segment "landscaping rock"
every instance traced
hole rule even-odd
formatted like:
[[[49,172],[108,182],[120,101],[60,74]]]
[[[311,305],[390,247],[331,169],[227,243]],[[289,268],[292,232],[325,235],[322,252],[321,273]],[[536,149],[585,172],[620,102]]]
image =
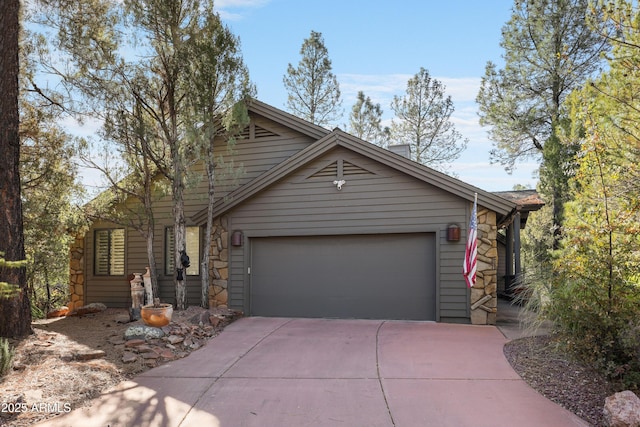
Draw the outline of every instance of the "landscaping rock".
[[[166,340],[168,342],[172,345],[174,345],[184,341],[184,337],[183,336],[175,335],[171,335],[167,337]]]
[[[640,398],[633,392],[627,390],[615,394],[606,398],[604,409],[604,416],[608,426],[613,427],[640,427]]]
[[[130,315],[119,315],[115,320],[116,323],[124,324],[129,323],[132,321]]]
[[[122,362],[125,363],[131,363],[135,362],[138,358],[138,356],[134,353],[125,351],[122,357]]]
[[[152,327],[144,325],[134,325],[136,326],[131,326],[125,331],[124,336],[124,340],[143,339],[148,339],[161,338],[164,336],[164,332],[159,328]]]
[[[66,316],[69,312],[69,308],[65,306],[62,307],[58,309],[54,310],[53,310],[47,313],[46,318],[48,319],[53,318],[62,317]]]
[[[67,314],[67,316],[80,316],[80,317],[85,315],[103,312],[107,309],[106,305],[99,303],[92,303],[78,308],[74,311]]]
[[[83,350],[78,352],[74,354],[73,360],[78,361],[86,361],[103,358],[107,354],[102,350],[96,350],[89,349]]]

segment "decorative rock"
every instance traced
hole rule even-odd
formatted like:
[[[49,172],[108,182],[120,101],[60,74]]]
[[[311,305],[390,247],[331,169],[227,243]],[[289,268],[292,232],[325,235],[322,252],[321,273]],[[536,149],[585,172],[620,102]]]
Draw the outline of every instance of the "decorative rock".
[[[611,427],[640,427],[640,398],[631,391],[627,390],[615,394],[606,398],[603,412],[607,425]]]
[[[152,327],[144,325],[134,325],[136,326],[131,326],[125,331],[124,336],[124,340],[141,339],[146,339],[161,338],[164,336],[164,332],[159,328]]]
[[[176,357],[174,353],[169,349],[163,349],[159,356],[165,360],[174,360]]]
[[[184,337],[183,337],[176,335],[171,335],[165,339],[172,345],[174,345],[183,341],[184,341]]]
[[[92,360],[104,357],[107,354],[102,350],[83,350],[85,351],[80,351],[74,355],[73,359],[77,361],[85,361]]]
[[[139,353],[151,352],[152,351],[152,347],[146,344],[144,344],[136,347],[135,350]]]
[[[115,322],[121,324],[131,323],[131,319],[130,315],[120,315],[115,318]]]
[[[126,341],[125,346],[125,347],[130,348],[137,347],[146,343],[147,342],[143,339],[133,339]]]
[[[46,316],[48,318],[47,319],[66,316],[69,312],[69,308],[67,307],[62,307],[59,309],[48,312]]]
[[[87,305],[79,307],[75,312],[70,314],[75,314],[79,316],[81,316],[89,314],[98,313],[106,310],[107,309],[106,305],[105,305],[101,303],[92,303]]]
[[[123,338],[116,336],[112,337],[111,337],[107,340],[113,345],[117,345],[124,344],[125,342],[125,340]]]
[[[138,357],[137,356],[136,354],[129,352],[124,352],[123,356],[122,357],[122,362],[125,363],[131,363],[136,361]]]
[[[158,359],[159,357],[160,356],[156,353],[152,351],[153,352],[147,352],[142,354],[143,359],[147,360],[148,359]]]

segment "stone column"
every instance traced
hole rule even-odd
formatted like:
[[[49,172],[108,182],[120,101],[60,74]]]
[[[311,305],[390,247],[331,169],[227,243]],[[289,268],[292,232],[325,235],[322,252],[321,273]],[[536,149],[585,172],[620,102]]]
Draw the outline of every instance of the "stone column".
[[[496,216],[495,212],[489,210],[478,206],[478,245],[477,268],[476,284],[471,290],[470,302],[471,306],[471,323],[475,325],[493,325],[496,323],[497,301],[497,269],[498,261]]]
[[[228,294],[227,290],[229,270],[228,267],[228,243],[229,239],[228,230],[228,221],[226,216],[215,218],[213,225],[211,241],[210,260],[210,269],[209,273],[212,280],[209,289],[209,305],[211,308],[216,307],[228,307]]]
[[[70,281],[69,285],[70,301],[68,304],[69,311],[73,311],[78,308],[84,305],[84,285],[85,281],[84,264],[84,236],[82,237],[77,237],[70,247]]]

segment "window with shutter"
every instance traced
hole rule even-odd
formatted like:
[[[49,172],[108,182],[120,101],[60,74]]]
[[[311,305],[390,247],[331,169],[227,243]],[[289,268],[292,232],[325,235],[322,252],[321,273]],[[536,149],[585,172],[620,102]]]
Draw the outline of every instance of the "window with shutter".
[[[94,249],[94,274],[105,276],[123,276],[125,273],[125,231],[122,227],[115,229],[107,229],[95,230],[94,237],[95,246]]]
[[[190,260],[190,267],[186,269],[186,274],[190,276],[195,276],[199,275],[200,259],[200,228],[196,226],[194,227],[186,227],[186,250]],[[165,230],[165,275],[171,275],[175,274],[174,249],[175,248],[174,241],[173,227],[167,227]]]

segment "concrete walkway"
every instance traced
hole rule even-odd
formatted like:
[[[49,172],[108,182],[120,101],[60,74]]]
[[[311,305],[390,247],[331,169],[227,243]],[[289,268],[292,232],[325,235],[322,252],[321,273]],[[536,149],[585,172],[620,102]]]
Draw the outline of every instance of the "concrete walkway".
[[[217,426],[230,427],[253,426],[265,427],[308,426],[393,426],[490,427],[588,426],[585,422],[531,389],[511,368],[501,352],[507,338],[495,327],[395,321],[261,318],[254,317],[237,320],[203,348],[182,359],[155,368],[103,395],[89,407],[79,409],[43,424],[49,426]]]

